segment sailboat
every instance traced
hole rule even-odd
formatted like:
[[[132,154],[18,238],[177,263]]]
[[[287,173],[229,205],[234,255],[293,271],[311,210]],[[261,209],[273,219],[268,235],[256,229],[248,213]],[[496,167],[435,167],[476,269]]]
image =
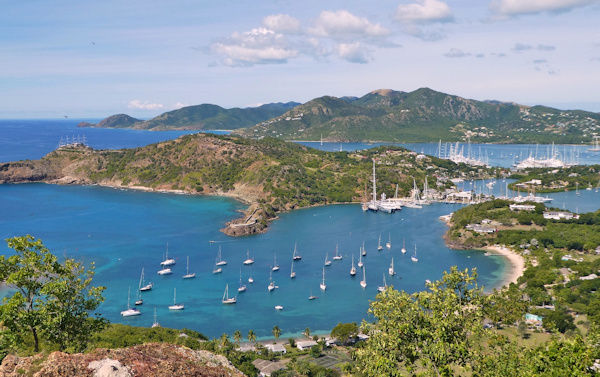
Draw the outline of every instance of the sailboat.
[[[383,286],[379,286],[378,289],[379,292],[383,292],[387,288],[387,284],[385,278],[385,274],[383,274]]]
[[[336,247],[333,258],[331,259],[336,260],[340,260],[344,257],[342,255],[338,254],[338,245],[336,242]]]
[[[152,289],[153,287],[153,283],[143,284],[145,283],[144,272],[144,268],[142,268],[142,271],[140,281],[141,281],[139,290],[142,291],[148,291]]]
[[[328,253],[326,253],[325,262],[324,261],[324,266],[330,266],[332,262],[329,260],[328,259]]]
[[[309,300],[313,300],[317,298],[318,298],[318,296],[314,296],[312,293],[312,287],[310,290],[310,295],[308,299]]]
[[[249,250],[247,250],[247,259],[242,263],[245,265],[249,265],[254,263],[254,259],[250,258],[249,254]]]
[[[134,301],[134,305],[141,305],[143,304],[143,300],[141,296],[141,292],[138,288],[137,295],[137,297],[135,303]]]
[[[190,273],[189,270],[189,255],[187,258],[187,266],[186,275],[183,276],[184,280],[185,279],[195,278],[195,273]]]
[[[367,285],[366,280],[365,268],[363,268],[363,279],[360,283],[361,287],[366,288]]]
[[[405,244],[405,240],[403,236],[403,246],[401,250],[401,251],[404,255],[406,252]]]
[[[324,291],[326,290],[325,279],[325,269],[323,266],[323,279],[320,285],[320,289]]]
[[[216,265],[219,266],[226,265],[228,261],[222,260],[221,250],[221,246],[219,246],[218,257],[217,255]]]
[[[386,242],[386,247],[387,249],[391,249],[391,232],[389,235],[389,239],[387,243]]]
[[[367,252],[364,245],[364,241],[363,240],[362,249],[362,253],[361,251],[362,256],[366,256],[367,254]]]
[[[301,260],[302,258],[302,256],[297,253],[297,243],[295,243],[293,255],[293,260]]]
[[[176,304],[176,288],[174,288],[174,303],[168,307],[168,309],[173,310],[180,310],[184,309],[184,304]]]
[[[273,291],[276,287],[275,284],[272,279],[272,270],[270,273],[270,282],[268,286],[268,288],[269,292]]]
[[[350,274],[351,276],[355,276],[356,274],[356,269],[354,265],[353,253],[352,256],[352,266],[350,270]]]
[[[235,304],[237,301],[236,297],[233,297],[229,298],[228,293],[228,285],[227,283],[222,300],[223,303],[226,304]]]
[[[296,273],[293,269],[293,262],[294,262],[292,259],[291,267],[290,278],[294,278],[296,277]]]
[[[391,276],[395,275],[394,265],[393,256],[391,260],[391,265],[388,270],[388,271]]]
[[[173,259],[168,257],[168,244],[167,242],[167,246],[165,258],[160,264],[162,266],[168,266],[173,265],[177,262]]]
[[[274,254],[274,264],[272,268],[272,271],[278,271],[280,268],[276,261],[276,254]]]
[[[122,310],[120,314],[124,317],[141,315],[141,313],[138,309],[134,307],[135,308],[130,307],[130,289],[129,287],[128,296],[127,309],[123,311]]]
[[[363,265],[362,258],[362,254],[359,254],[359,258],[358,267],[361,268],[362,268],[364,264]]]
[[[154,309],[154,319],[153,323],[151,327],[154,328],[156,328],[161,327],[157,320],[156,310],[156,306]]]
[[[383,250],[383,246],[381,244],[381,235],[379,235],[379,238],[377,250],[379,251]]]
[[[172,274],[172,270],[169,268],[165,268],[160,270],[157,272],[159,275],[167,275]]]
[[[580,196],[580,193],[578,188],[579,184],[580,183],[576,182],[576,195],[579,196]]]
[[[238,292],[242,292],[246,291],[246,285],[243,285],[242,283],[241,268],[240,270],[240,278],[239,283]]]
[[[415,243],[415,250],[413,256],[411,256],[411,260],[414,262],[418,262],[417,253],[417,247]]]

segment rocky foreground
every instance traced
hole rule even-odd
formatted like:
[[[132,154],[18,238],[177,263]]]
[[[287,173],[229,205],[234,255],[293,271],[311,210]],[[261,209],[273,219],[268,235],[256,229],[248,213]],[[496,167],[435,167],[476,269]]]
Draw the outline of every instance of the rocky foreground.
[[[161,376],[176,376],[180,377],[195,376],[241,377],[245,375],[234,367],[224,356],[216,355],[206,351],[195,351],[185,347],[163,343],[151,343],[120,349],[97,349],[88,353],[68,354],[61,352],[54,352],[48,355],[40,354],[28,357],[6,356],[0,366],[0,376],[6,377],[21,376],[51,377],[78,376],[103,377],[125,377],[142,376],[146,377]]]

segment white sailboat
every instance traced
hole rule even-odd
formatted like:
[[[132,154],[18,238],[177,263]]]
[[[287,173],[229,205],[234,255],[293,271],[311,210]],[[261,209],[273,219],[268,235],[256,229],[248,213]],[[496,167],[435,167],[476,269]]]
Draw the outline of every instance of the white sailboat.
[[[195,273],[190,273],[189,270],[189,255],[187,258],[187,264],[186,273],[183,277],[183,279],[188,279],[195,278]]]
[[[362,258],[362,254],[359,254],[359,258],[358,267],[361,268],[362,268],[364,264],[363,265]]]
[[[313,300],[319,297],[312,294],[312,287],[310,290],[310,295],[308,299],[309,300]]]
[[[270,282],[268,286],[268,288],[269,292],[273,291],[276,287],[275,284],[272,279],[272,270],[270,273]]]
[[[415,249],[414,253],[411,257],[411,260],[414,262],[418,262],[417,253],[417,247],[415,243]]]
[[[395,275],[394,265],[394,261],[392,256],[391,263],[391,265],[388,270],[388,271],[391,276]]]
[[[134,305],[141,305],[143,304],[143,300],[141,296],[141,292],[138,288],[137,295],[137,297],[135,303],[134,301]]]
[[[291,267],[290,278],[294,278],[296,277],[296,273],[293,269],[293,262],[294,262],[292,259]]]
[[[274,264],[272,268],[272,271],[278,271],[280,268],[276,261],[276,254],[274,254]]]
[[[320,289],[324,291],[326,290],[325,279],[325,269],[323,266],[323,279],[321,283],[320,284]]]
[[[379,235],[378,245],[377,250],[379,251],[383,250],[383,246],[381,244],[381,235]]]
[[[167,242],[167,246],[165,258],[160,264],[162,266],[168,266],[173,265],[177,262],[172,258],[169,258],[168,255],[168,244]]]
[[[228,293],[228,285],[227,283],[222,300],[223,303],[226,304],[235,304],[237,301],[236,296],[229,298]]]
[[[362,250],[361,254],[362,256],[366,256],[367,254],[367,252],[364,245],[364,240],[362,246]]]
[[[157,272],[157,274],[162,275],[167,275],[172,274],[172,270],[169,268],[165,268],[160,270]]]
[[[184,309],[184,304],[177,304],[176,301],[176,288],[174,288],[174,303],[168,307],[168,309],[173,310],[180,310]]]
[[[252,284],[254,281],[255,280],[251,277],[249,277],[248,280],[248,282]]]
[[[221,246],[219,246],[218,257],[217,255],[216,265],[218,266],[222,266],[227,264],[227,261],[222,259],[221,248]]]
[[[245,265],[249,265],[254,263],[254,259],[250,258],[249,254],[249,250],[247,250],[247,259],[242,263]]]
[[[353,253],[352,256],[352,266],[350,270],[350,274],[351,276],[355,276],[356,274],[356,269],[354,265]]]
[[[360,283],[361,287],[366,288],[367,285],[366,280],[365,268],[363,268],[363,279]]]
[[[379,286],[378,289],[379,292],[383,292],[387,288],[387,284],[385,278],[385,274],[383,274],[383,286]]]
[[[325,262],[324,261],[324,266],[330,266],[332,262],[329,260],[328,259],[328,253],[326,253]]]
[[[122,310],[120,314],[124,317],[140,315],[141,313],[138,309],[134,307],[130,307],[130,289],[129,287],[127,305],[127,309],[123,311]]]
[[[338,245],[336,242],[336,247],[333,258],[331,259],[336,260],[340,260],[344,257],[342,255],[338,254]]]
[[[404,255],[406,252],[405,244],[405,240],[403,236],[403,246],[401,250],[401,251]]]
[[[154,319],[153,323],[151,327],[154,328],[156,328],[161,327],[157,320],[156,310],[156,306],[154,309]]]
[[[295,243],[293,255],[293,260],[301,260],[302,258],[302,256],[297,253],[297,243]]]
[[[391,249],[391,233],[389,233],[389,239],[387,243],[386,242],[386,247],[387,249]]]
[[[148,291],[152,289],[153,287],[153,283],[151,283],[145,284],[144,269],[143,267],[140,280],[141,282],[139,290],[142,291]]]
[[[239,283],[238,292],[245,292],[246,290],[246,285],[243,285],[242,282],[241,268],[240,271],[240,278]]]

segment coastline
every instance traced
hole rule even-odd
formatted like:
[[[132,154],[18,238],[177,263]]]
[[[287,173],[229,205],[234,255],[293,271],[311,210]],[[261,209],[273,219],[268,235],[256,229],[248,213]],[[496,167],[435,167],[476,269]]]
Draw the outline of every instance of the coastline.
[[[498,255],[507,258],[511,266],[511,268],[506,272],[503,280],[501,286],[504,287],[509,285],[513,283],[517,284],[518,278],[522,276],[525,270],[525,261],[523,257],[510,249],[504,246],[498,245],[494,245],[490,246],[486,246],[479,249],[488,252],[492,253],[492,255]]]

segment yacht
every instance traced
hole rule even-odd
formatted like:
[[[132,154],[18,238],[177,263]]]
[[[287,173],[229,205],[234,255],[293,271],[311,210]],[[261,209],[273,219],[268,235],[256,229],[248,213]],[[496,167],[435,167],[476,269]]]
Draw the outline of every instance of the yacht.
[[[167,242],[167,246],[165,258],[161,263],[160,261],[160,265],[164,267],[169,266],[176,264],[176,262],[173,258],[169,258],[168,255],[168,244]]]
[[[362,254],[359,254],[359,258],[358,267],[361,268],[362,268],[364,264],[363,265],[362,258]]]
[[[411,260],[414,262],[418,262],[417,253],[417,248],[415,243],[415,249],[414,253],[411,257]]]
[[[169,268],[165,268],[163,269],[158,271],[157,273],[160,275],[167,275],[172,274],[172,270]]]
[[[320,289],[324,291],[326,290],[325,279],[325,269],[323,266],[323,279],[320,285]]]
[[[329,260],[328,259],[328,253],[326,253],[325,262],[324,261],[324,266],[330,266],[332,262]]]
[[[137,308],[133,307],[130,306],[130,290],[129,288],[128,294],[127,309],[125,310],[120,313],[123,317],[136,316],[141,314],[141,313]]]
[[[187,268],[186,273],[183,277],[183,279],[188,279],[195,278],[195,273],[190,273],[189,270],[189,255],[187,258]]]
[[[250,258],[249,254],[249,250],[247,250],[247,259],[242,263],[245,265],[249,265],[254,263],[254,259]]]
[[[153,323],[151,327],[154,328],[156,328],[161,327],[157,320],[156,310],[156,306],[154,309],[154,319]]]
[[[226,304],[235,304],[237,301],[236,297],[233,297],[229,298],[228,293],[228,285],[227,283],[222,300],[223,303]]]
[[[366,288],[367,285],[366,280],[365,268],[363,268],[363,280],[361,280],[360,284],[362,288]]]
[[[222,266],[227,264],[227,261],[226,261],[222,259],[221,250],[221,246],[219,246],[219,249],[217,259],[215,264],[218,266]]]
[[[391,249],[391,233],[389,233],[389,239],[385,246],[386,246],[387,249]]]
[[[383,286],[379,286],[378,289],[379,292],[383,292],[387,288],[387,284],[385,278],[385,274],[383,274]]]
[[[394,265],[393,256],[391,260],[391,265],[388,270],[388,271],[391,276],[395,275]]]
[[[309,300],[313,300],[319,297],[312,294],[312,287],[310,291],[310,295],[308,299]]]
[[[293,262],[294,262],[292,259],[291,267],[290,278],[294,278],[296,277],[296,273],[293,269]]]
[[[355,276],[356,274],[356,269],[354,265],[353,253],[352,256],[352,266],[350,270],[350,274],[351,276]]]
[[[342,255],[338,254],[338,244],[336,244],[336,247],[333,258],[331,259],[336,260],[340,260],[344,257]]]
[[[403,246],[401,250],[401,251],[403,254],[406,253],[405,243],[405,239],[403,237]]]
[[[245,287],[247,286],[242,284],[241,268],[240,271],[240,278],[239,283],[238,292],[245,292],[247,288]]]
[[[184,309],[184,304],[176,304],[176,288],[174,288],[174,303],[168,307],[168,309],[173,310],[180,310]]]
[[[276,286],[272,279],[272,271],[270,277],[270,282],[268,286],[268,288],[269,292],[273,291],[276,287]]]
[[[297,252],[297,243],[295,243],[293,255],[293,260],[300,260],[302,259],[301,254],[300,256]]]
[[[147,291],[152,290],[153,287],[153,283],[151,283],[145,284],[144,269],[143,267],[142,270],[140,281],[140,286],[139,290],[142,291]]]
[[[381,235],[379,235],[379,238],[377,250],[379,251],[383,250],[383,246],[381,244]]]
[[[274,256],[274,264],[272,268],[272,271],[278,271],[280,268],[276,261],[276,253]]]

